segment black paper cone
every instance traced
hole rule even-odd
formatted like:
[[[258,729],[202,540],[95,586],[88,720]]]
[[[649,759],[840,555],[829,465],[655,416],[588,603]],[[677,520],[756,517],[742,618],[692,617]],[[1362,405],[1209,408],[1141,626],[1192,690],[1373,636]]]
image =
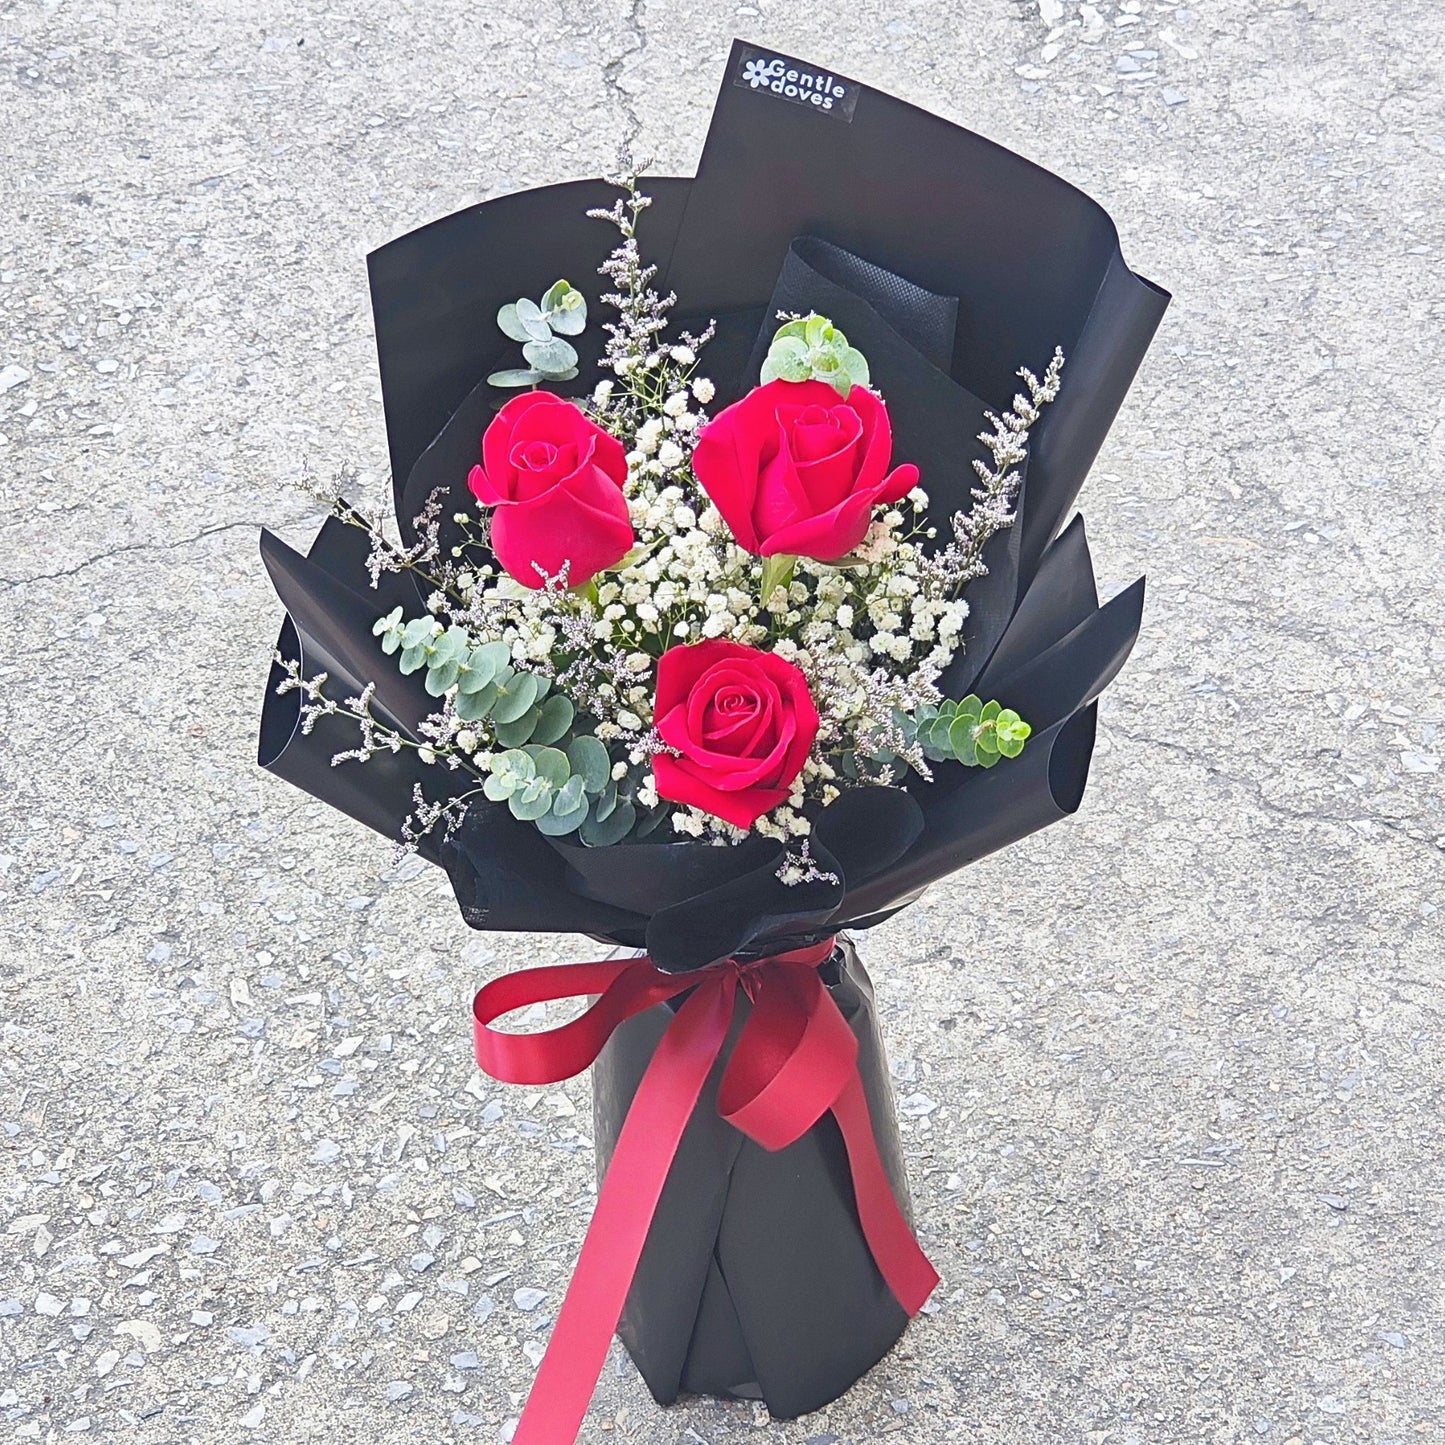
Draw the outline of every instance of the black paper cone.
[[[744,1005],[686,1131],[653,1222],[618,1331],[657,1401],[668,1404],[681,1392],[762,1398],[775,1418],[793,1418],[837,1398],[893,1346],[908,1321],[874,1264],[861,1230],[843,1140],[830,1115],[789,1148],[769,1153],[723,1122],[717,1114],[717,1087],[732,1044],[748,1014]],[[896,1196],[907,1213],[908,1195],[891,1089],[870,983],[852,945],[844,941],[829,966],[830,992],[859,1040],[859,1064],[881,1157]],[[665,1004],[636,1017],[616,1032],[594,1068],[594,1119],[600,1177],[605,1172],[633,1095],[672,1012]]]

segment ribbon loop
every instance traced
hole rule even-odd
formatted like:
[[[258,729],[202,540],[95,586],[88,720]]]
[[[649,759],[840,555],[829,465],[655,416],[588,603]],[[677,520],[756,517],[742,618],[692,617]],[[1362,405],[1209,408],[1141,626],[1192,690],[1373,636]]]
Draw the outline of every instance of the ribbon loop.
[[[628,1018],[682,992],[691,985],[685,978],[635,967],[640,960],[627,959],[527,970],[501,977],[478,991],[473,1004],[475,1051],[479,1067],[499,1081],[527,1084],[549,1084],[571,1078],[590,1067],[616,1028]],[[598,1001],[570,1022],[537,1034],[508,1034],[490,1028],[495,1019],[533,1004],[599,993]]]
[[[659,1003],[692,990],[667,1027],[643,1075],[619,1135],[569,1290],[514,1438],[514,1445],[562,1445],[575,1439],[596,1384],[673,1160],[703,1088],[726,1043],[740,986],[753,1004],[720,1082],[718,1108],[723,1117],[763,1147],[774,1151],[795,1142],[831,1109],[839,1125],[849,1158],[861,1226],[878,1268],[905,1309],[914,1315],[938,1281],[900,1209],[878,1152],[857,1062],[858,1041],[818,974],[835,943],[832,939],[752,962],[729,960],[689,974],[665,975],[645,957],[520,971],[487,984],[473,1004],[477,1061],[484,1071],[504,1082],[542,1084],[569,1078],[589,1067],[620,1023]],[[580,1017],[540,1034],[507,1034],[490,1027],[498,1018],[533,1003],[600,994]]]
[[[857,1039],[824,987],[815,968],[779,966],[765,971],[757,999],[720,1084],[718,1104],[719,1114],[766,1149],[777,1151],[798,1140],[830,1109],[856,1071]]]

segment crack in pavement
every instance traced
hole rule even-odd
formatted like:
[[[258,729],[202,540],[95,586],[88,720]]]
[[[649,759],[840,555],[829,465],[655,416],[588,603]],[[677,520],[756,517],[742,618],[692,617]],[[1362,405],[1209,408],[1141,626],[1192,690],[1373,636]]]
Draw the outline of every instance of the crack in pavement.
[[[1207,773],[1250,797],[1261,809],[1293,820],[1334,823],[1348,826],[1363,822],[1383,829],[1438,854],[1445,855],[1445,837],[1437,838],[1410,831],[1403,823],[1364,811],[1348,815],[1344,815],[1309,809],[1293,809],[1266,797],[1258,786],[1223,770],[1211,758],[1184,745],[1165,739],[1134,733],[1109,722],[1105,729],[1134,743],[1153,745],[1175,752],[1201,765]]]
[[[621,147],[621,165],[630,167],[637,163],[633,153],[642,131],[642,122],[635,108],[632,96],[621,85],[620,76],[623,66],[627,60],[641,55],[647,47],[648,37],[642,22],[645,0],[630,0],[624,22],[637,42],[632,48],[622,52],[605,65],[602,72],[605,88],[614,96],[625,118],[624,136]]]
[[[277,528],[299,525],[311,518],[303,517],[267,522],[261,522],[247,519],[221,524],[204,529],[193,536],[169,542],[141,542],[124,544],[97,555],[84,559],[73,566],[56,572],[19,578],[0,578],[0,590],[11,591],[43,581],[58,580],[73,576],[103,561],[132,552],[181,550],[211,536],[240,528],[253,528],[258,531],[265,527]]]

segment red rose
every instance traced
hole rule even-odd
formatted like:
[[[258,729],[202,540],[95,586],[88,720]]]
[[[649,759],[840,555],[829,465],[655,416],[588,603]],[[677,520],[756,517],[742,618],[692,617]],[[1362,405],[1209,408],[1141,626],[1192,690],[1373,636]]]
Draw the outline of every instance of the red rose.
[[[633,546],[634,534],[622,488],[627,475],[624,447],[571,403],[547,392],[528,392],[503,405],[482,438],[482,465],[473,467],[468,478],[471,491],[484,506],[493,508],[491,546],[501,566],[518,582],[535,589],[567,568],[569,586],[580,586],[624,556]]]
[[[833,562],[863,542],[875,506],[900,500],[918,483],[918,469],[909,463],[889,471],[892,443],[890,420],[882,399],[862,386],[854,386],[845,400],[826,382],[775,380],[755,389],[721,413],[700,432],[693,456],[693,471],[743,548],[756,555],[789,554]]]
[[[658,660],[654,718],[661,739],[682,756],[658,753],[653,760],[654,779],[660,797],[695,806],[743,829],[786,799],[809,754],[819,726],[819,716],[800,668],[776,655],[721,639],[674,647]]]

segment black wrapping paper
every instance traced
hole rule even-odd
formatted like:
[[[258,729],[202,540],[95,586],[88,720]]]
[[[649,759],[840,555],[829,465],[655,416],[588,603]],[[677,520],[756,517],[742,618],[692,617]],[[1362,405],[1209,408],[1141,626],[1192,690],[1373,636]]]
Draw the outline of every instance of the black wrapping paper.
[[[990,770],[941,765],[934,782],[848,791],[816,820],[812,854],[827,877],[789,888],[776,878],[781,846],[757,836],[736,849],[660,839],[598,850],[543,836],[499,804],[474,802],[455,837],[422,850],[447,869],[466,923],[480,929],[573,932],[649,951],[660,968],[683,972],[728,956],[756,956],[882,920],[951,872],[1076,811],[1087,781],[1100,694],[1125,662],[1141,624],[1142,580],[1100,605],[1081,518],[1063,525],[1166,307],[1168,294],[1128,270],[1109,216],[1074,187],[983,138],[843,77],[827,77],[843,99],[829,112],[750,84],[752,62],[811,68],[738,43],[728,63],[697,179],[648,177],[639,244],[679,295],[679,326],[718,325],[702,361],[723,406],[753,385],[778,309],[828,313],[864,353],[892,414],[896,459],[918,462],[936,525],[968,505],[985,412],[1009,407],[1020,364],[1042,372],[1057,345],[1066,355],[1062,392],[1034,428],[1014,526],[989,542],[987,576],[970,585],[966,645],[942,680],[949,697],[975,691],[1017,709],[1035,729],[1021,757]],[[905,1323],[863,1248],[835,1127],[827,1118],[793,1148],[771,1157],[722,1124],[708,1095],[691,1123],[628,1304],[622,1334],[659,1401],[685,1390],[761,1394],[776,1415],[796,1414],[834,1397],[887,1350]],[[613,188],[589,179],[496,198],[399,238],[371,254],[369,268],[398,525],[410,543],[413,519],[436,488],[452,494],[441,515],[472,505],[465,481],[487,423],[505,397],[483,379],[513,355],[494,323],[499,306],[565,275],[596,304],[595,272],[617,238],[584,211],[613,201]],[[376,714],[409,737],[436,702],[382,654],[370,626],[395,604],[417,616],[423,597],[409,576],[387,575],[372,589],[361,533],[329,521],[304,558],[267,533],[262,555],[288,613],[277,649],[351,690],[377,682]],[[377,832],[397,838],[418,784],[432,803],[467,787],[466,775],[423,766],[411,751],[332,768],[330,756],[355,744],[349,724],[330,718],[303,734],[295,695],[275,696],[276,668],[262,715],[260,763]],[[858,1033],[874,1122],[900,1200],[907,1198],[867,980],[851,951],[840,962],[833,992]],[[596,1070],[598,1145],[602,1165],[666,1017],[658,1009],[621,1029]],[[594,382],[602,329],[594,323],[579,338],[578,395]]]
[[[744,1004],[683,1138],[652,1224],[618,1332],[659,1404],[686,1392],[763,1399],[775,1418],[790,1418],[817,1408],[843,1393],[893,1347],[908,1319],[877,1270],[862,1234],[844,1144],[831,1114],[785,1150],[770,1153],[724,1122],[717,1114],[717,1090],[730,1050],[748,1015]],[[842,941],[824,972],[830,992],[860,1042],[858,1063],[883,1164],[901,1206],[908,1213],[908,1193],[888,1072],[870,982],[851,943]],[[619,1028],[594,1067],[594,1115],[599,1177],[605,1172],[637,1086],[674,1011],[662,1004]]]

